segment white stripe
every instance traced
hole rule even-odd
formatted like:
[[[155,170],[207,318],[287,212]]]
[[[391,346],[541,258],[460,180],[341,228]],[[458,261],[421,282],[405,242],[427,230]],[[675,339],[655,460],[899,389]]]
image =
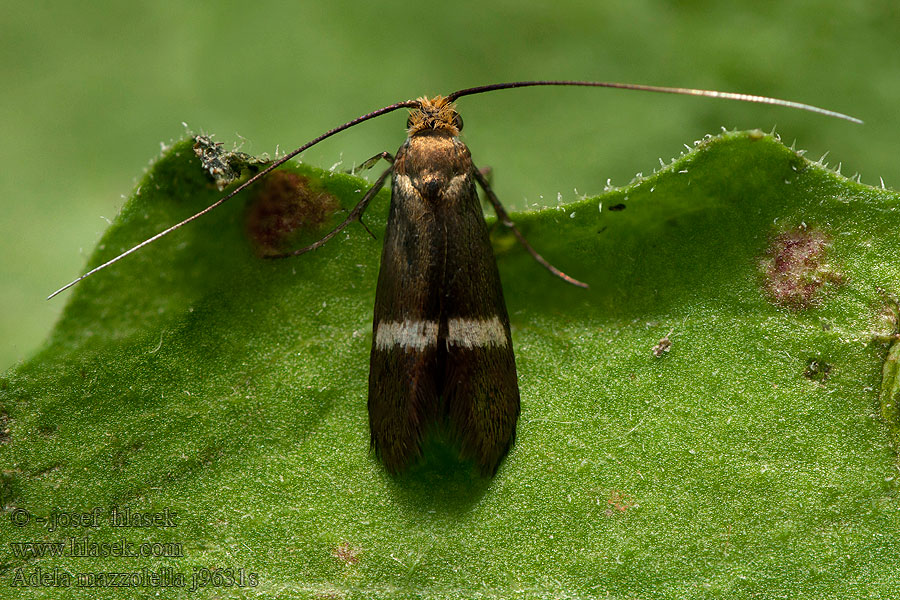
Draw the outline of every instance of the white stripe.
[[[376,348],[380,350],[388,350],[397,345],[404,349],[422,350],[423,348],[437,344],[438,324],[433,321],[413,321],[408,319],[401,322],[382,322],[378,324],[376,336]]]
[[[448,320],[448,332],[446,341],[448,346],[453,345],[468,348],[490,346],[507,347],[508,339],[505,327],[500,323],[498,316],[488,319],[472,319],[456,318]]]

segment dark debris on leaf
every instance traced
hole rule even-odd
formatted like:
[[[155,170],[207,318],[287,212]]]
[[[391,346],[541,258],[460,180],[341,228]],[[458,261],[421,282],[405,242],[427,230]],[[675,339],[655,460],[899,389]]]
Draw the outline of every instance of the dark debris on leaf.
[[[210,136],[198,135],[194,138],[193,150],[201,162],[203,168],[214,182],[220,191],[241,177],[243,170],[257,171],[260,166],[269,163],[267,159],[258,158],[245,153],[225,150],[222,143],[214,142]]]

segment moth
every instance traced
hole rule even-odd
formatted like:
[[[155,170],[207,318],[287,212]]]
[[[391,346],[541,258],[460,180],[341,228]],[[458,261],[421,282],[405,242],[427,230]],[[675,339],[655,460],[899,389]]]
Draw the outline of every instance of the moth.
[[[368,120],[404,108],[409,109],[406,140],[393,155],[385,151],[363,164],[369,168],[382,158],[390,164],[343,222],[310,246],[270,257],[277,258],[299,255],[322,246],[353,221],[358,220],[387,179],[391,178],[391,199],[375,299],[368,399],[371,447],[390,473],[402,472],[421,457],[424,439],[438,430],[446,432],[458,448],[461,459],[473,461],[486,477],[494,474],[513,443],[520,410],[520,399],[510,326],[497,267],[475,184],[481,187],[500,220],[539,264],[566,282],[582,287],[588,286],[558,270],[534,250],[512,222],[459,136],[464,125],[454,103],[461,97],[504,89],[534,86],[584,86],[671,93],[762,103],[805,110],[857,122],[853,117],[801,103],[747,94],[609,82],[559,81],[524,81],[467,88],[443,96],[398,102],[358,117],[326,132],[275,161],[205,209],[133,247],[54,292],[51,297],[147,245],[211,211],[298,154],[332,135]]]

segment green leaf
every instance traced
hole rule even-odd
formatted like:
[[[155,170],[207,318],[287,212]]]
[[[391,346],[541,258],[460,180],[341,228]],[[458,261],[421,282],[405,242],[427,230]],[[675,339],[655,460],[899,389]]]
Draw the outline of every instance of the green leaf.
[[[884,294],[900,292],[900,197],[850,181],[755,131],[711,137],[658,173],[598,197],[514,217],[529,240],[550,262],[591,286],[588,291],[569,286],[540,268],[501,227],[493,233],[511,317],[523,405],[516,444],[494,479],[481,478],[442,448],[405,476],[390,478],[369,451],[366,401],[371,315],[381,245],[356,223],[316,252],[280,262],[258,258],[247,228],[249,193],[76,286],[52,337],[35,357],[7,374],[0,386],[1,586],[46,582],[14,591],[21,597],[56,597],[67,573],[135,572],[139,590],[95,586],[91,597],[210,597],[607,597],[896,597],[900,590],[898,471],[889,427],[880,419],[879,389],[897,390],[895,353],[882,383],[888,336],[898,327]],[[212,202],[219,196],[185,140],[169,150],[148,173],[89,261],[92,267]],[[344,209],[290,238],[293,243],[318,237],[356,203],[367,187],[362,179],[294,166],[311,199],[335,198]],[[33,556],[12,543],[73,540],[77,549],[157,542],[182,557]],[[110,510],[164,514],[152,527],[111,527]],[[389,198],[383,191],[368,209],[365,224],[381,239]],[[205,590],[190,592],[194,573],[219,577]],[[63,522],[55,531],[34,519],[55,516]]]

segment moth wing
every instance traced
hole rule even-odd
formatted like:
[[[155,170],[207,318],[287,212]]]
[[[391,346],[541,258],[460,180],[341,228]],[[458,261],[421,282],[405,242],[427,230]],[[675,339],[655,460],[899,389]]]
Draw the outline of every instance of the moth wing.
[[[398,189],[396,172],[392,184],[392,200],[385,236],[376,294],[373,324],[373,341],[370,362],[368,406],[372,447],[390,473],[402,471],[420,456],[422,440],[431,425],[440,418],[438,336],[440,321],[440,288],[434,283],[440,281],[442,268],[443,232],[433,212],[419,210],[423,199],[408,185]]]
[[[497,266],[480,203],[471,176],[451,218],[445,219],[447,230],[447,265],[442,293],[445,297],[439,344],[446,348],[442,396],[449,426],[460,446],[462,456],[474,460],[486,475],[493,474],[513,443],[520,405],[516,368],[507,312]]]

